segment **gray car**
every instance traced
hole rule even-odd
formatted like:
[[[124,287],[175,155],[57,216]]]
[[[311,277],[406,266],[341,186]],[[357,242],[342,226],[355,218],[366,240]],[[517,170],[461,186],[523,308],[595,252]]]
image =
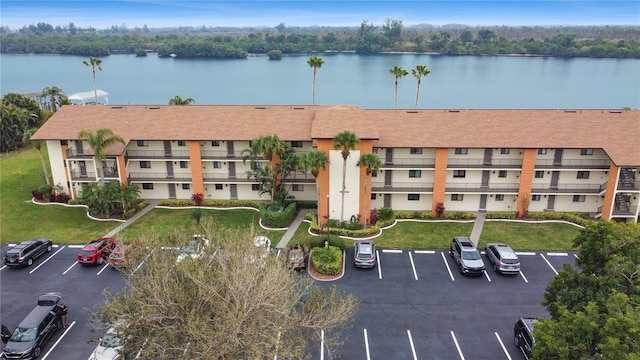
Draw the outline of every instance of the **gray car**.
[[[375,267],[376,261],[376,246],[374,242],[369,240],[357,240],[354,245],[354,266],[362,268],[371,268]]]
[[[520,270],[520,262],[514,250],[508,245],[501,243],[488,243],[485,248],[485,253],[490,262],[493,264],[494,271],[505,274],[517,274]]]
[[[456,262],[461,274],[470,275],[482,275],[486,269],[480,253],[472,242],[468,237],[458,236],[451,241],[450,254]]]

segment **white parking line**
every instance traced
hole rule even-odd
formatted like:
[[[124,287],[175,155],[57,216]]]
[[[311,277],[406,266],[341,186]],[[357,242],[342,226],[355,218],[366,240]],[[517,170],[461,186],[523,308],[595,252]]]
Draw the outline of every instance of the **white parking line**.
[[[407,330],[407,333],[409,340],[414,360],[417,360],[417,357],[414,345],[411,334],[410,330]]]
[[[529,256],[533,256],[537,254],[534,252],[515,252],[517,256],[518,255]]]
[[[60,337],[52,346],[49,350],[41,359],[42,360],[46,360],[47,358],[50,354],[63,339],[66,335],[76,323],[74,320],[67,328],[66,330]]]
[[[83,245],[67,245],[68,248],[82,248],[85,246]]]
[[[418,280],[418,278],[414,262],[412,256],[411,252],[409,250],[408,254],[409,253],[410,260],[412,267],[415,280]]]
[[[370,360],[370,353],[368,341],[367,330],[365,329],[363,329],[364,334],[365,346],[366,352],[366,356],[367,360]]]
[[[490,282],[492,281],[488,274],[486,270],[484,271],[483,271],[488,281]]]
[[[495,335],[502,348],[502,349],[507,357],[508,360],[512,360],[512,358],[510,356],[510,355],[504,345],[498,333],[496,332],[494,332]]]
[[[64,246],[63,246],[54,253],[46,259],[33,269],[28,273],[30,274],[34,272],[40,267],[43,265],[59,252],[64,249]]]
[[[550,256],[568,256],[568,253],[564,252],[547,252],[547,255]]]
[[[573,254],[576,259],[580,258],[579,257],[577,253],[575,253]]]
[[[414,253],[419,254],[435,254],[435,251],[433,250],[415,250]]]
[[[450,268],[446,260],[446,258],[443,251],[442,253],[441,251],[442,258],[449,273],[450,277],[452,281],[456,281],[455,280],[453,276]]]
[[[522,272],[523,271],[520,271],[518,272],[523,279],[524,279],[525,283],[528,283],[528,280],[527,279]]]
[[[321,330],[321,347],[320,360],[324,360],[324,330]]]
[[[461,360],[465,360],[464,355],[462,353],[456,338],[454,332],[452,331],[450,331],[450,333],[452,337],[458,352],[460,356]]]
[[[111,266],[107,263],[108,264],[105,264],[102,268],[96,275],[99,275],[107,268]]]
[[[542,254],[540,254],[541,256],[545,261],[548,265],[553,271],[557,276],[558,274],[558,272],[556,270],[550,263],[544,255],[544,254],[540,253]]]
[[[63,276],[64,275],[69,271],[76,265],[79,263],[76,260],[74,263],[63,272]]]
[[[403,251],[404,250],[396,249],[383,249],[382,252],[387,253],[402,253]]]
[[[380,261],[379,251],[377,249],[376,251],[377,263],[378,267],[379,279],[382,279],[382,277]]]

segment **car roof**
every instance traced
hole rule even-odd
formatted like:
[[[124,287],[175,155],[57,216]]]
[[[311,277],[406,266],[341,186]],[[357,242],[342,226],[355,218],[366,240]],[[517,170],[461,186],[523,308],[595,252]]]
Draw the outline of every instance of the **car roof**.
[[[540,321],[536,318],[521,318],[522,323],[526,326],[529,331],[533,331],[533,324],[537,323]]]
[[[517,259],[517,254],[516,256],[515,252],[509,245],[501,243],[490,243],[486,245],[488,246],[486,247],[493,247],[498,250],[502,257],[509,258]]]
[[[359,240],[361,241],[356,241],[356,245],[358,245],[358,248],[360,252],[372,252],[375,245],[376,244],[371,241],[363,240]]]

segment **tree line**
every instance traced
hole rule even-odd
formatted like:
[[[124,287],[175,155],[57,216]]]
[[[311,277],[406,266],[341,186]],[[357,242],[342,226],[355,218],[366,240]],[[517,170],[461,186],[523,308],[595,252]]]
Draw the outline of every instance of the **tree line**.
[[[71,25],[54,27],[45,23],[30,25],[14,31],[6,27],[0,28],[3,40],[0,44],[0,53],[25,53],[64,54],[90,56],[106,56],[112,54],[135,54],[142,56],[149,52],[157,52],[159,56],[175,56],[187,58],[245,58],[250,54],[262,54],[277,50],[284,54],[333,51],[354,51],[360,53],[405,52],[435,53],[450,55],[513,55],[612,58],[640,58],[640,26],[568,27],[482,27],[454,26],[444,27],[420,26],[404,27],[401,19],[387,19],[380,27],[363,20],[359,27],[289,27],[282,23],[272,28],[182,28],[162,31],[152,30],[147,27],[129,29],[124,25],[101,31],[92,28],[80,29]]]

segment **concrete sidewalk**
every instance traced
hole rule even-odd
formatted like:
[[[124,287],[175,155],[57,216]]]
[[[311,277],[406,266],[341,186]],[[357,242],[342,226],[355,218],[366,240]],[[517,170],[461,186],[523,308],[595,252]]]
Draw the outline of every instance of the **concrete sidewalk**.
[[[298,213],[288,229],[283,236],[276,247],[276,249],[283,249],[287,247],[288,243],[291,239],[304,219],[308,209],[299,209]]]
[[[113,237],[122,230],[146,214],[153,209],[159,204],[160,200],[148,200],[148,204],[145,208],[138,212],[130,218],[120,225],[105,235],[103,237]]]
[[[486,217],[486,211],[478,211],[476,214],[476,218],[470,237],[470,239],[474,244],[476,246],[478,245],[480,236],[482,232],[483,227]]]

